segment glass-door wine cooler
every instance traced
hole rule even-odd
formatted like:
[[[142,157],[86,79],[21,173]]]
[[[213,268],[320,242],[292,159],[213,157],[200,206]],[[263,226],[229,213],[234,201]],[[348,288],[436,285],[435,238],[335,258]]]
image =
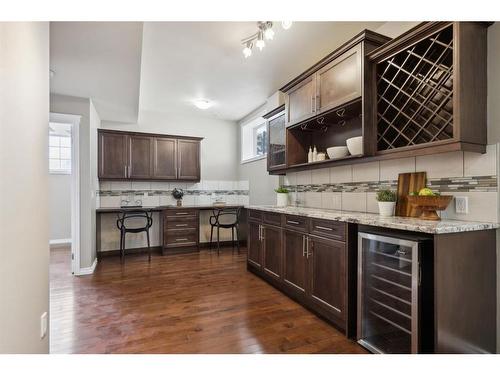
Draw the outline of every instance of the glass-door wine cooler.
[[[418,353],[420,349],[419,320],[420,302],[419,273],[420,275],[419,258],[423,242],[418,240],[411,240],[376,234],[359,232],[358,237],[358,290],[357,335],[358,343],[374,353]]]

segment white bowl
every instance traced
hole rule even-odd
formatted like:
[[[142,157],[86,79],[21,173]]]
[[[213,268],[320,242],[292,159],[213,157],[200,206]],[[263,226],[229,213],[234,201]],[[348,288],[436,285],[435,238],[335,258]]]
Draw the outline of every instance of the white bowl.
[[[363,136],[360,136],[356,137],[350,138],[346,140],[347,147],[351,155],[359,155],[363,153]]]
[[[327,149],[327,153],[330,159],[342,158],[349,155],[348,147],[344,146],[336,146],[328,148]]]

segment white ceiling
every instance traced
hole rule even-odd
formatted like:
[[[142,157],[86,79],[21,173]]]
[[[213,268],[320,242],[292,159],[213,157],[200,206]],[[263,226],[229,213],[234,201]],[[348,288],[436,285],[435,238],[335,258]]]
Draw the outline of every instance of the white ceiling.
[[[50,82],[51,92],[60,94],[91,98],[102,120],[132,122],[137,122],[138,111],[142,42],[143,22],[50,22],[50,67],[55,73]]]
[[[238,120],[260,105],[283,85],[360,31],[366,28],[374,30],[384,22],[295,22],[290,30],[283,30],[279,22],[275,23],[275,36],[262,51],[255,50],[250,58],[243,57],[240,40],[256,31],[256,22],[146,22],[143,27],[137,23],[51,23],[51,68],[57,72],[51,82],[51,91],[63,94],[92,97],[101,118],[108,121],[133,122],[137,120],[137,113],[143,110],[213,116],[228,120]],[[216,104],[208,110],[203,112],[192,105],[192,100],[205,97]],[[137,70],[140,63],[140,76]]]

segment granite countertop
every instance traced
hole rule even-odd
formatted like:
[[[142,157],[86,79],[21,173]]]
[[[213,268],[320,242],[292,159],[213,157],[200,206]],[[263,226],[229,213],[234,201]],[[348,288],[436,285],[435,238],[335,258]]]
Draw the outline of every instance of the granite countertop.
[[[472,231],[487,230],[499,228],[497,223],[452,220],[430,221],[413,218],[401,217],[383,217],[377,214],[348,211],[298,207],[256,206],[248,206],[247,209],[252,209],[279,213],[297,215],[315,218],[340,221],[344,222],[375,226],[396,229],[434,234],[454,233]]]

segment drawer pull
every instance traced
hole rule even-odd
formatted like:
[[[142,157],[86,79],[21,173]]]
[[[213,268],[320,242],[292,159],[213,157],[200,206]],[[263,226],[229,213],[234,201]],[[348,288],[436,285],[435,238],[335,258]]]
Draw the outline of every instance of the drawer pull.
[[[179,215],[187,215],[190,213],[188,212],[177,212],[174,214]]]
[[[184,241],[188,241],[188,239],[186,238],[176,238],[175,241],[177,242]]]
[[[174,226],[179,227],[185,227],[189,225],[187,224],[177,224]]]
[[[287,220],[287,223],[290,224],[298,225],[301,223],[297,222],[299,221]]]
[[[322,230],[332,231],[334,229],[330,228],[321,226],[316,225],[318,226],[315,226],[315,228]]]

